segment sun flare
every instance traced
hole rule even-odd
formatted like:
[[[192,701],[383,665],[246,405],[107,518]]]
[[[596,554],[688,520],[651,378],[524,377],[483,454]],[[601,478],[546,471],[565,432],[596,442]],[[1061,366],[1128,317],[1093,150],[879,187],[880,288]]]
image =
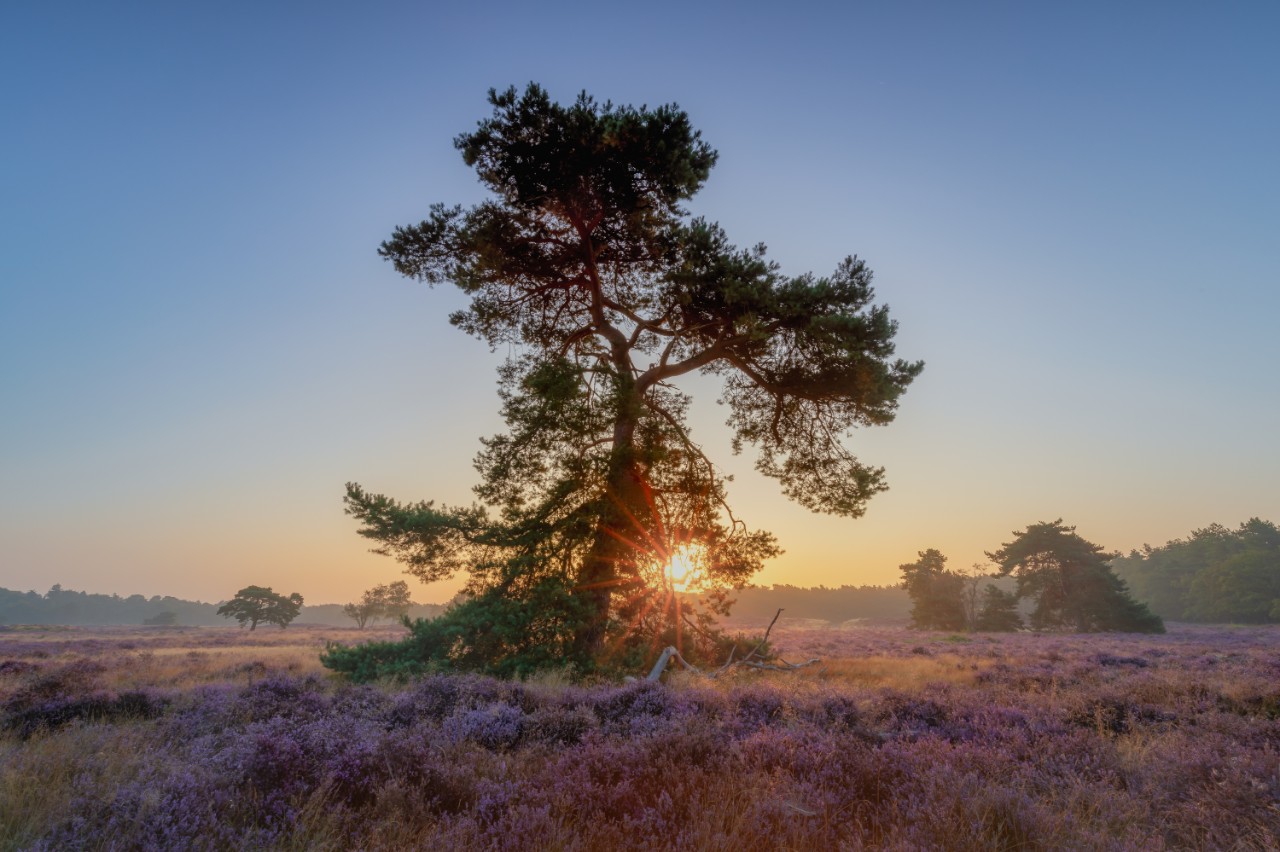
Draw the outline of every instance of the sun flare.
[[[664,568],[665,579],[675,592],[684,593],[696,590],[700,585],[703,579],[703,573],[699,564],[698,554],[691,547],[683,547],[674,551]]]

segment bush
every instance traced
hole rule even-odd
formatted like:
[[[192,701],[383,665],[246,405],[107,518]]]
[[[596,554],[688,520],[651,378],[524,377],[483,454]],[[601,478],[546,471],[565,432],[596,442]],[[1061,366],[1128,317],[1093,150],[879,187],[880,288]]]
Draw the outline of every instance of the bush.
[[[41,730],[54,729],[76,721],[99,722],[117,722],[130,719],[150,719],[161,715],[173,700],[167,695],[152,691],[129,691],[118,694],[107,692],[95,692],[87,695],[53,698],[39,703],[16,707],[6,714],[4,726],[24,739]]]
[[[440,671],[480,672],[506,678],[525,677],[544,671],[569,668],[584,672],[594,669],[594,662],[574,649],[573,639],[581,618],[581,604],[556,581],[547,581],[533,588],[526,596],[515,600],[496,593],[461,601],[434,619],[403,620],[411,635],[398,642],[372,642],[354,646],[331,643],[321,657],[322,664],[359,682],[383,679],[403,681]]]

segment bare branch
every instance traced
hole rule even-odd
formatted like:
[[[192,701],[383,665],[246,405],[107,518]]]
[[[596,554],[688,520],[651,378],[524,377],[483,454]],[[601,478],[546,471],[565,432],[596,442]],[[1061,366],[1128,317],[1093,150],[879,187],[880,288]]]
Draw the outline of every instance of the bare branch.
[[[777,621],[783,611],[783,608],[779,608],[770,623],[761,642],[743,659],[743,663],[749,660],[757,654],[766,644],[770,633]]]

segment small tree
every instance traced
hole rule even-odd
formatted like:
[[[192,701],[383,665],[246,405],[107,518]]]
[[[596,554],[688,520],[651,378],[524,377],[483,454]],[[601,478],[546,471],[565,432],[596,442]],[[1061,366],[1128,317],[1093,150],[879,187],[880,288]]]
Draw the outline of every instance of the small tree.
[[[177,624],[178,618],[177,614],[171,611],[162,611],[153,616],[144,619],[143,624],[147,626],[173,626]]]
[[[343,613],[356,621],[359,628],[363,629],[369,620],[376,620],[380,618],[397,619],[403,618],[413,604],[407,582],[402,580],[390,584],[377,586],[365,592],[359,602],[347,604],[343,608]]]
[[[961,594],[961,601],[967,629],[974,630],[981,612],[982,602],[981,582],[991,577],[988,567],[980,563],[973,563],[969,569],[960,574],[962,583]]]
[[[1000,567],[1003,575],[1014,574],[1017,580],[1017,597],[1033,597],[1036,605],[1031,615],[1031,626],[1036,629],[1068,628],[1083,632],[1109,631],[1164,632],[1163,622],[1145,606],[1130,597],[1125,583],[1112,572],[1108,562],[1116,556],[1076,534],[1075,527],[1067,527],[1059,520],[1031,525],[997,551],[986,555]]]
[[[242,627],[248,622],[250,631],[256,629],[256,625],[261,622],[277,624],[283,629],[298,616],[304,598],[296,592],[287,597],[274,593],[270,587],[249,586],[239,591],[232,600],[221,606],[216,612],[223,617],[236,619]]]
[[[903,585],[913,603],[911,615],[913,626],[923,629],[950,630],[964,630],[967,626],[963,597],[965,577],[945,568],[946,557],[934,548],[919,552],[919,561],[899,566],[903,576]]]
[[[349,603],[343,606],[343,613],[354,620],[357,624],[358,628],[364,629],[368,621],[375,617],[375,610],[362,598],[361,602]]]
[[[400,620],[404,618],[411,606],[413,606],[407,581],[401,580],[375,588],[381,594],[382,616],[392,620]]]
[[[983,632],[1011,632],[1023,628],[1023,621],[1017,610],[1018,598],[1016,594],[1003,591],[994,585],[988,583],[983,592],[981,606],[975,620],[974,629]]]

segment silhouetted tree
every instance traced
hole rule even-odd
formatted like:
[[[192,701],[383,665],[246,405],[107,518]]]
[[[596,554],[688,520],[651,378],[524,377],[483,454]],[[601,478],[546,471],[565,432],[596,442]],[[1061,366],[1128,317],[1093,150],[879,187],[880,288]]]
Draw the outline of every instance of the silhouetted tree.
[[[359,628],[363,629],[369,621],[381,618],[394,619],[401,619],[413,604],[410,598],[410,592],[406,581],[400,580],[392,583],[377,586],[365,592],[359,602],[347,604],[343,607],[343,613],[356,621]]]
[[[1190,593],[1193,603],[1191,610],[1197,620],[1223,622],[1263,623],[1280,620],[1280,560],[1277,553],[1258,550],[1252,550],[1237,554],[1197,572],[1190,586]]]
[[[974,563],[967,571],[959,572],[962,582],[960,598],[966,626],[970,630],[977,629],[976,625],[980,614],[983,602],[983,581],[992,578],[988,568],[981,563]]]
[[[468,570],[472,597],[434,625],[453,659],[500,660],[535,638],[552,655],[589,668],[607,648],[647,648],[680,628],[685,616],[679,596],[653,601],[653,573],[677,551],[694,545],[703,555],[703,576],[713,586],[739,586],[779,549],[769,533],[751,531],[727,509],[724,476],[691,438],[685,415],[689,400],[672,382],[695,371],[720,376],[737,448],[747,442],[759,448],[758,469],[780,480],[784,493],[813,510],[859,517],[870,497],[885,488],[883,469],[863,465],[840,441],[853,427],[886,424],[922,364],[893,359],[895,327],[886,307],[874,305],[870,271],[860,259],[846,258],[829,277],[784,276],[761,247],[737,249],[717,224],[690,217],[680,205],[700,190],[717,157],[678,107],[636,108],[597,102],[584,93],[569,107],[553,103],[541,88],[532,84],[524,91],[489,92],[493,115],[454,143],[493,197],[470,209],[434,205],[425,222],[397,229],[380,251],[402,274],[433,284],[450,281],[471,298],[469,307],[450,316],[454,326],[512,354],[498,376],[507,432],[485,440],[477,461],[481,506],[459,507],[399,503],[348,484],[346,510],[361,522],[360,532],[426,583]]]
[[[228,618],[235,618],[242,627],[248,622],[250,631],[256,630],[256,625],[261,622],[276,624],[283,629],[296,618],[303,603],[303,597],[295,592],[287,597],[274,593],[270,587],[249,586],[239,591],[232,600],[218,608],[218,614]]]
[[[1218,523],[1195,531],[1186,539],[1175,539],[1156,549],[1149,546],[1113,560],[1112,567],[1132,588],[1134,596],[1146,602],[1152,610],[1171,620],[1235,622],[1280,622],[1280,529],[1270,522],[1253,517],[1233,531]]]
[[[1129,596],[1125,583],[1113,573],[1107,562],[1116,556],[1075,534],[1075,527],[1065,527],[1059,518],[1056,522],[1033,524],[1000,549],[987,555],[1006,575],[1013,573],[1017,580],[1017,596],[1034,598],[1035,606],[1030,618],[1033,629],[1068,628],[1083,632],[1101,631],[1164,632],[1162,620]]]
[[[965,588],[965,577],[945,568],[946,557],[934,548],[919,552],[919,559],[915,562],[899,566],[903,576],[903,585],[912,601],[911,617],[913,626],[924,629],[947,630],[965,630],[967,626],[963,597]]]

